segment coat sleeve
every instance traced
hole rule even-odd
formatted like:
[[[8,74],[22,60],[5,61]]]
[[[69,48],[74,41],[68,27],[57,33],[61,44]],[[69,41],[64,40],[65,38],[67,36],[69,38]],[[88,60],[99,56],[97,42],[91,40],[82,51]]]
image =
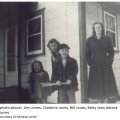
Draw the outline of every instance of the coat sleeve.
[[[90,43],[90,39],[88,39],[86,43],[85,53],[85,57],[88,64],[89,65],[91,65],[91,61],[92,53]]]
[[[44,77],[44,81],[42,82],[50,82],[49,76],[47,72],[45,72]]]
[[[109,57],[110,65],[112,65],[114,56],[114,50],[111,39],[109,37],[108,40],[108,53]]]
[[[78,69],[78,65],[76,60],[74,59],[71,64],[71,72],[69,76],[69,78],[72,82],[72,84],[73,86],[77,86],[78,84],[77,79]]]

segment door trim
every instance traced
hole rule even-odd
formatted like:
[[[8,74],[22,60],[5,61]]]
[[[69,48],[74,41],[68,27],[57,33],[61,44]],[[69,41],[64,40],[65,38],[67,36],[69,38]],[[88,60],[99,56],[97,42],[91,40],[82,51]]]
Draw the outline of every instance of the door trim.
[[[14,75],[16,71],[17,75],[17,81],[18,79],[18,25],[16,25],[18,24],[14,25],[5,29],[5,50],[4,48],[5,52],[4,51],[5,55],[4,53],[5,58],[4,56],[5,64],[5,69],[4,67],[5,71],[5,82],[3,83],[5,83],[4,87],[6,87],[6,75]],[[9,34],[7,34],[10,29],[15,29],[15,71],[7,71],[7,43],[8,45],[7,41],[8,43],[7,39],[7,35]]]

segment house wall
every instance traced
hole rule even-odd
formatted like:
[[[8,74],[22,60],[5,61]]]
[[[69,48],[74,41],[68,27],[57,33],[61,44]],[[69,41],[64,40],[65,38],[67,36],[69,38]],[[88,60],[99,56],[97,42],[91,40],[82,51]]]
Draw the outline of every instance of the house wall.
[[[94,22],[98,21],[103,23],[103,9],[100,3],[93,2],[89,3],[91,2],[86,2],[86,37],[87,39],[90,35],[91,37],[92,31],[92,26]],[[120,52],[116,52],[114,58],[113,67],[114,73],[116,80],[118,91],[120,96]],[[118,12],[117,17],[117,21],[118,37],[118,47],[119,45],[118,49],[120,50],[120,39],[119,41],[120,37],[120,15]]]
[[[79,24],[78,19],[78,3],[76,2],[72,2],[68,3],[64,2],[58,3],[40,2],[36,10],[38,10],[44,8],[45,8],[45,48],[45,55],[33,57],[26,57],[25,54],[25,40],[26,42],[25,35],[25,29],[22,30],[21,37],[22,35],[21,41],[22,39],[21,46],[22,44],[21,49],[21,79],[22,87],[27,88],[28,86],[28,76],[31,71],[31,63],[35,60],[40,60],[42,63],[45,69],[49,74],[50,77],[51,69],[51,55],[49,49],[48,50],[47,45],[48,41],[52,38],[56,38],[60,43],[65,43],[69,45],[71,49],[70,50],[70,56],[76,59],[78,63],[78,66],[80,66],[79,47],[79,33],[78,28]],[[79,91],[76,92],[76,99],[77,103],[80,103],[81,101],[81,94],[80,89],[81,91],[80,84],[80,69],[79,67],[78,79],[78,83]],[[52,103],[56,103],[57,101],[57,91],[55,91],[52,95],[48,97],[48,102]],[[24,25],[21,27],[25,28],[25,23],[21,24]]]

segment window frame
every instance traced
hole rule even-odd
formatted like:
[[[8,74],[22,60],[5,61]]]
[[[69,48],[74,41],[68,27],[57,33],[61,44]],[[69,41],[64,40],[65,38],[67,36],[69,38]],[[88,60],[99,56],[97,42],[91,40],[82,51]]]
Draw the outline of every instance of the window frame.
[[[118,51],[118,36],[117,23],[117,15],[109,11],[105,10],[104,10],[103,14],[104,20],[104,24],[105,36],[107,31],[115,34],[115,45],[114,50],[117,51]],[[114,20],[115,31],[113,31],[109,29],[106,28],[106,20],[105,16],[107,15],[113,18]]]
[[[28,18],[27,17],[26,23],[27,21],[26,26],[26,54],[27,56],[36,55],[44,55],[45,53],[45,47],[44,40],[45,42],[44,36],[44,32],[45,34],[44,29],[44,15],[42,11],[38,11],[34,13],[32,13],[32,16]],[[34,36],[38,34],[42,35],[41,36],[41,49],[40,50],[28,51],[29,47],[28,40],[29,42],[28,38],[31,36]],[[29,36],[28,33],[28,27],[29,21],[31,21],[37,19],[38,18],[42,19],[39,21],[41,21],[40,25],[41,23],[41,32],[39,33],[34,34]]]
[[[5,72],[7,75],[11,74],[15,74],[13,73],[18,72],[18,65],[17,61],[18,57],[17,59],[18,55],[18,45],[17,47],[18,39],[18,25],[16,25],[18,24],[14,25],[10,27],[5,30]],[[8,43],[8,38],[7,40],[8,32],[13,29],[14,29],[15,29],[15,56],[14,54],[15,60],[15,70],[14,71],[12,70],[13,71],[8,71],[8,63],[7,65],[8,55],[7,51]]]

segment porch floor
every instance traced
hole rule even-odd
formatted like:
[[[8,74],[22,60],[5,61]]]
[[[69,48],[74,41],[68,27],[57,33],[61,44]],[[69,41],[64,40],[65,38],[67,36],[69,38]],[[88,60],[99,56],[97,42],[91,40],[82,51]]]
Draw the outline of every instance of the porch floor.
[[[29,93],[28,95],[28,90],[27,89],[19,88],[16,86],[11,86],[13,87],[1,88],[0,89],[0,103],[27,103],[25,104],[29,103],[27,104],[32,103],[36,103],[34,102],[30,99]],[[116,99],[109,101],[109,103],[113,103],[120,104],[120,98],[116,98]]]
[[[28,92],[28,90],[21,88],[16,87],[18,86],[11,86],[13,87],[1,88],[0,89],[0,103],[33,103],[33,102],[30,98]]]

